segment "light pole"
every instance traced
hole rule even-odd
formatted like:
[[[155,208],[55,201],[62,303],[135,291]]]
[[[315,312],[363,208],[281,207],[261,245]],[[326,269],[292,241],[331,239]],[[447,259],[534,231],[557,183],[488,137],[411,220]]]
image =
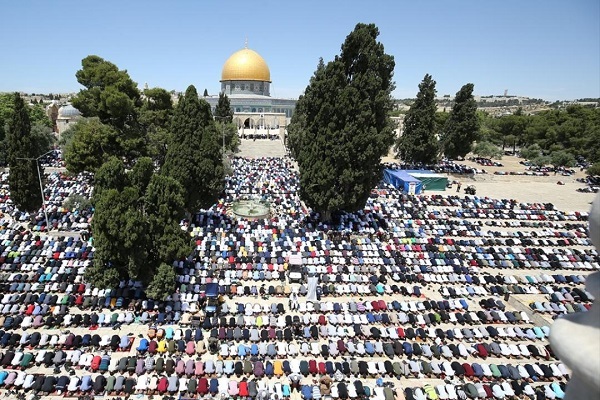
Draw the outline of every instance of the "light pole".
[[[16,159],[20,160],[24,160],[35,161],[36,163],[37,170],[40,188],[40,191],[42,199],[42,205],[45,217],[46,223],[46,228],[48,233],[50,230],[49,220],[48,218],[44,194],[39,163],[39,159],[50,153],[54,151],[55,150],[51,150],[41,155],[36,158],[27,158],[17,157]]]

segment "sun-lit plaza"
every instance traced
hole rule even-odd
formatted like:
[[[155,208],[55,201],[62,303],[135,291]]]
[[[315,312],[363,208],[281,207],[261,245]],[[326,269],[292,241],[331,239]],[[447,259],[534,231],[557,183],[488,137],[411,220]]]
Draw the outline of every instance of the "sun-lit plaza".
[[[33,4],[18,2],[0,11],[0,31],[5,39],[0,84],[0,397],[8,399],[138,400],[332,400],[597,399],[600,395],[600,322],[597,301],[600,291],[600,108],[599,5],[595,2],[528,4],[515,1],[458,3],[334,2],[270,3],[165,3],[150,1],[105,6],[71,2]]]

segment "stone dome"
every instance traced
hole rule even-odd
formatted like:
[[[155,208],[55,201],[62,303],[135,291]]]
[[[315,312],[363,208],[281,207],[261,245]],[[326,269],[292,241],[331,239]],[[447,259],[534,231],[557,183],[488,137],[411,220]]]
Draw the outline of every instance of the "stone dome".
[[[72,118],[81,116],[81,112],[70,104],[66,104],[68,105],[63,106],[58,109],[58,118]]]
[[[228,58],[223,67],[221,81],[256,81],[271,82],[270,77],[270,71],[268,66],[264,59],[256,52],[247,48],[245,48],[236,52]]]

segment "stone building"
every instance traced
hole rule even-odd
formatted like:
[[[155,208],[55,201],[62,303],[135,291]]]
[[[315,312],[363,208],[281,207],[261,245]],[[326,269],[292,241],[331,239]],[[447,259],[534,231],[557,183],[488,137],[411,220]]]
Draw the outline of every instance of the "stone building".
[[[286,128],[293,114],[297,99],[285,99],[270,97],[271,82],[270,70],[265,60],[256,52],[246,47],[229,56],[223,67],[221,77],[221,92],[228,96],[234,116],[233,121],[238,126],[240,135],[283,136]],[[204,97],[214,110],[218,102],[219,95]]]
[[[81,118],[81,112],[71,105],[67,104],[58,109],[57,117],[55,121],[56,127],[56,132],[59,138],[61,134],[71,126],[71,124],[75,122]]]

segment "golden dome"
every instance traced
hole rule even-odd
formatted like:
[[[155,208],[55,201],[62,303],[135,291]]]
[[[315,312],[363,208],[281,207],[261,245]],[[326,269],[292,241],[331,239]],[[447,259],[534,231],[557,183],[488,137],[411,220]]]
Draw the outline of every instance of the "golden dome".
[[[270,77],[270,71],[266,62],[259,54],[254,51],[247,48],[245,48],[232,54],[225,63],[222,70],[222,77],[221,81],[239,80],[242,81],[262,81],[271,82]]]

